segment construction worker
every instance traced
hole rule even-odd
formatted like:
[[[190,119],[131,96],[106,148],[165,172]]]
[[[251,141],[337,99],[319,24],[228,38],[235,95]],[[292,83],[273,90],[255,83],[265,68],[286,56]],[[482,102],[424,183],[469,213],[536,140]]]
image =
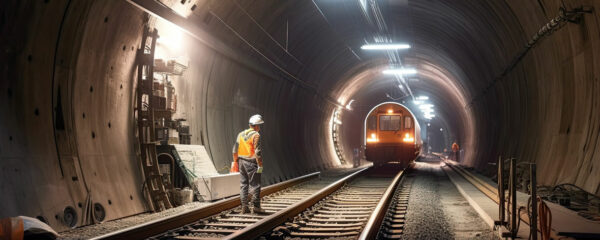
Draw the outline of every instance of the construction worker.
[[[456,142],[456,140],[452,145],[452,150],[454,157],[454,159],[457,163],[459,160],[459,146]]]
[[[250,212],[248,205],[249,202],[248,195],[249,191],[252,197],[251,202],[253,207],[252,210],[253,213],[264,213],[265,211],[261,208],[260,203],[261,176],[263,168],[261,153],[260,135],[259,132],[264,122],[261,115],[255,114],[249,120],[249,128],[239,133],[233,148],[233,157],[234,165],[238,165],[240,176],[240,193],[242,208],[241,214],[245,214]]]
[[[360,149],[358,148],[354,148],[353,151],[353,167],[355,168],[360,166]]]

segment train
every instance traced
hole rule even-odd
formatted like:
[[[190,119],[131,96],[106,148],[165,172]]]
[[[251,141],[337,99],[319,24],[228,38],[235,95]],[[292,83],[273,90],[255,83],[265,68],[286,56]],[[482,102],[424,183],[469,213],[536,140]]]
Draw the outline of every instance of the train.
[[[371,162],[376,166],[380,166],[386,163],[396,163],[401,165],[406,168],[419,157],[423,143],[421,138],[420,127],[414,114],[408,108],[401,104],[394,102],[384,102],[372,108],[365,119],[364,126],[364,142],[365,150],[364,152],[366,160]]]

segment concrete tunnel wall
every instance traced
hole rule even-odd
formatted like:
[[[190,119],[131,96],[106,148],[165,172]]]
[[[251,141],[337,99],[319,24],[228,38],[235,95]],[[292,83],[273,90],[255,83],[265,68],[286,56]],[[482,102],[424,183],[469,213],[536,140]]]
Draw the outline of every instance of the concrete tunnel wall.
[[[16,1],[3,3],[2,37],[3,55],[3,79],[1,87],[8,100],[1,103],[3,114],[1,119],[2,133],[6,138],[1,141],[1,175],[0,216],[4,217],[17,215],[42,216],[58,231],[68,228],[60,220],[65,207],[73,207],[78,214],[77,226],[91,224],[90,204],[101,203],[106,210],[106,221],[148,211],[142,193],[142,178],[135,147],[135,123],[133,115],[135,80],[135,56],[140,44],[144,21],[155,22],[139,9],[124,1]],[[248,64],[248,59],[232,57],[192,39],[190,67],[184,78],[188,80],[180,92],[193,102],[187,106],[196,145],[203,141],[196,137],[202,136],[216,167],[228,166],[231,161],[231,147],[238,132],[246,128],[249,115],[262,113],[267,123],[263,131],[265,166],[263,183],[270,184],[336,165],[327,142],[327,126],[319,124],[328,120],[326,113],[332,109],[322,98],[286,78],[255,56],[258,64]],[[234,39],[232,46],[241,41]],[[239,55],[247,54],[243,48]],[[290,49],[296,45],[290,41]]]
[[[565,1],[565,6],[569,9],[583,6],[594,9],[593,13],[584,15],[577,24],[570,23],[543,40],[529,52],[510,74],[485,95],[485,99],[475,104],[474,111],[480,119],[488,119],[492,114],[486,115],[490,110],[499,111],[498,120],[491,120],[495,123],[482,131],[481,137],[494,138],[498,135],[495,148],[498,154],[516,157],[522,161],[535,161],[538,165],[538,181],[544,185],[553,185],[563,183],[573,183],[591,193],[600,194],[600,112],[598,95],[600,83],[598,79],[600,75],[599,60],[600,35],[598,17],[599,1]],[[537,31],[544,22],[557,15],[561,6],[560,1],[545,1],[539,4],[531,2],[524,3],[508,1],[508,5],[519,23],[514,29],[530,36]],[[486,162],[481,161],[473,164],[481,168]],[[491,150],[488,154],[479,154],[490,159]],[[500,127],[498,131],[489,131],[494,127]],[[526,42],[531,37],[525,37],[521,41]],[[518,48],[511,52],[517,52]]]
[[[67,229],[58,219],[66,205],[75,208],[80,218],[78,225],[91,223],[82,217],[89,203],[101,203],[107,211],[107,220],[147,211],[141,191],[142,179],[136,154],[133,109],[135,81],[135,49],[139,48],[145,16],[141,10],[124,1],[51,1],[5,1],[1,3],[2,80],[0,90],[5,100],[0,101],[0,217],[19,215],[43,216],[58,230]],[[460,115],[445,114],[447,125],[465,142],[466,164],[486,171],[499,154],[538,163],[538,181],[543,184],[573,183],[593,193],[600,194],[600,143],[599,54],[598,13],[585,14],[579,24],[569,23],[537,44],[515,68],[471,106],[460,105],[476,97],[507,66],[533,34],[559,12],[560,1],[514,1],[468,2],[443,1],[427,2],[409,1],[414,48],[408,63],[442,69],[445,76],[430,74],[422,79],[448,83],[455,90],[448,90],[436,84],[415,85],[416,89],[439,94],[437,102],[450,102]],[[354,36],[351,29],[337,28],[335,19],[324,19],[310,1],[258,2],[229,2],[192,1],[185,4],[188,9],[195,4],[198,8],[191,16],[212,36],[234,50],[233,55],[207,43],[190,38],[190,68],[185,77],[185,91],[180,93],[193,103],[186,107],[196,145],[204,141],[217,168],[228,165],[232,143],[237,132],[246,127],[247,117],[258,112],[265,116],[265,183],[270,183],[338,164],[330,142],[329,122],[337,101],[343,104],[361,92],[368,92],[363,99],[377,99],[384,93],[379,84],[369,84],[377,78],[366,78],[349,88],[348,81],[380,63],[363,65],[362,61],[378,57],[357,58],[348,45],[364,38]],[[584,5],[598,8],[600,3],[593,1],[565,1],[568,8]],[[341,140],[347,146],[355,137],[349,133]],[[286,24],[290,31],[285,41]],[[180,1],[169,1],[171,7]]]
[[[5,100],[1,101],[1,131],[4,136],[0,150],[2,156],[0,180],[1,198],[0,216],[5,217],[18,215],[43,216],[57,231],[66,228],[60,221],[64,209],[69,205],[78,212],[78,225],[88,224],[91,215],[83,213],[91,210],[91,203],[101,203],[107,211],[107,220],[146,211],[140,189],[142,181],[134,148],[133,113],[133,80],[135,53],[141,37],[142,13],[122,2],[111,1],[102,4],[82,1],[18,1],[3,3],[2,42],[3,49],[2,90]]]

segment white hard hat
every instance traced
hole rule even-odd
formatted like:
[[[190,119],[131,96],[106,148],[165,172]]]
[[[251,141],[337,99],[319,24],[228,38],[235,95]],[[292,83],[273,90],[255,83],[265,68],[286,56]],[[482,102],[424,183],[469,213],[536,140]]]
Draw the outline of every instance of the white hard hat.
[[[264,122],[261,115],[257,114],[252,116],[251,116],[249,120],[249,124],[252,125],[260,125],[264,123]]]

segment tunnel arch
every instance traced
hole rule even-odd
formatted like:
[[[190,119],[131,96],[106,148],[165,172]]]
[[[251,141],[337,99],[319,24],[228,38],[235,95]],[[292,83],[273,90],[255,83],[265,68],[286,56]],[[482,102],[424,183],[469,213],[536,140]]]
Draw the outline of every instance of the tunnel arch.
[[[478,147],[477,142],[469,141],[477,134],[473,114],[470,109],[464,108],[468,101],[468,93],[458,85],[460,77],[464,77],[464,73],[451,62],[437,61],[454,68],[454,71],[447,70],[447,67],[441,67],[431,62],[435,57],[421,58],[406,56],[406,65],[415,68],[419,72],[414,76],[404,77],[410,79],[418,77],[419,81],[414,83],[405,79],[412,87],[414,93],[409,93],[397,88],[398,83],[393,77],[382,75],[382,70],[389,68],[389,63],[380,59],[368,61],[361,65],[359,70],[354,69],[346,81],[339,81],[335,97],[341,104],[352,99],[363,98],[354,104],[371,105],[390,100],[389,98],[378,98],[373,96],[385,96],[390,91],[398,93],[405,102],[413,100],[420,93],[427,92],[437,110],[436,121],[440,121],[446,130],[444,144],[449,146],[453,141],[458,141],[461,146],[467,149],[474,149]],[[354,118],[344,118],[342,128],[350,129],[342,131],[342,138],[349,142],[343,142],[343,149],[352,149],[362,144],[352,139],[364,137],[349,130],[358,127],[359,117],[355,116]],[[465,162],[474,162],[475,155],[468,153],[465,157]],[[421,115],[417,115],[422,127],[425,122]],[[344,158],[351,159],[350,153],[346,152]],[[364,110],[358,115],[368,114]],[[370,99],[365,103],[364,99]],[[350,111],[344,110],[344,114]],[[422,128],[424,132],[426,128]]]
[[[592,193],[600,194],[600,135],[599,91],[600,62],[597,12],[589,13],[542,38],[521,58],[514,62],[536,32],[564,8],[573,9],[581,6],[599,8],[600,3],[590,0],[560,1],[410,1],[396,5],[384,1],[386,21],[390,22],[388,32],[394,39],[410,41],[414,48],[402,54],[404,64],[423,69],[419,83],[412,83],[416,92],[430,92],[441,107],[458,110],[440,115],[456,137],[465,139],[466,164],[484,172],[491,172],[488,164],[500,155],[538,163],[541,184],[573,183]],[[43,216],[58,229],[66,228],[53,217],[65,208],[87,200],[88,187],[106,207],[107,220],[140,213],[146,210],[139,189],[141,178],[136,159],[132,126],[133,61],[143,25],[154,16],[125,1],[26,1],[2,1],[2,39],[2,78],[0,90],[5,100],[0,102],[0,136],[0,188],[8,190],[1,197],[0,216],[19,215]],[[344,111],[342,122],[347,126],[359,114],[362,102],[384,102],[389,79],[377,79],[375,70],[388,64],[387,58],[362,52],[357,48],[366,42],[373,42],[378,30],[362,21],[362,9],[353,1],[319,1],[237,2],[192,0],[181,5],[180,1],[164,1],[166,5],[186,9],[197,6],[184,20],[202,32],[188,49],[197,56],[187,78],[194,79],[179,87],[189,90],[186,95],[196,115],[198,143],[206,144],[217,167],[228,165],[231,145],[236,133],[247,126],[247,116],[261,111],[269,125],[264,134],[269,147],[265,154],[271,159],[265,174],[267,179],[288,179],[311,170],[337,166],[328,137],[332,112],[350,99],[357,99],[354,111]],[[39,185],[34,189],[15,189],[26,178],[29,185]],[[63,114],[64,125],[57,124]]]

